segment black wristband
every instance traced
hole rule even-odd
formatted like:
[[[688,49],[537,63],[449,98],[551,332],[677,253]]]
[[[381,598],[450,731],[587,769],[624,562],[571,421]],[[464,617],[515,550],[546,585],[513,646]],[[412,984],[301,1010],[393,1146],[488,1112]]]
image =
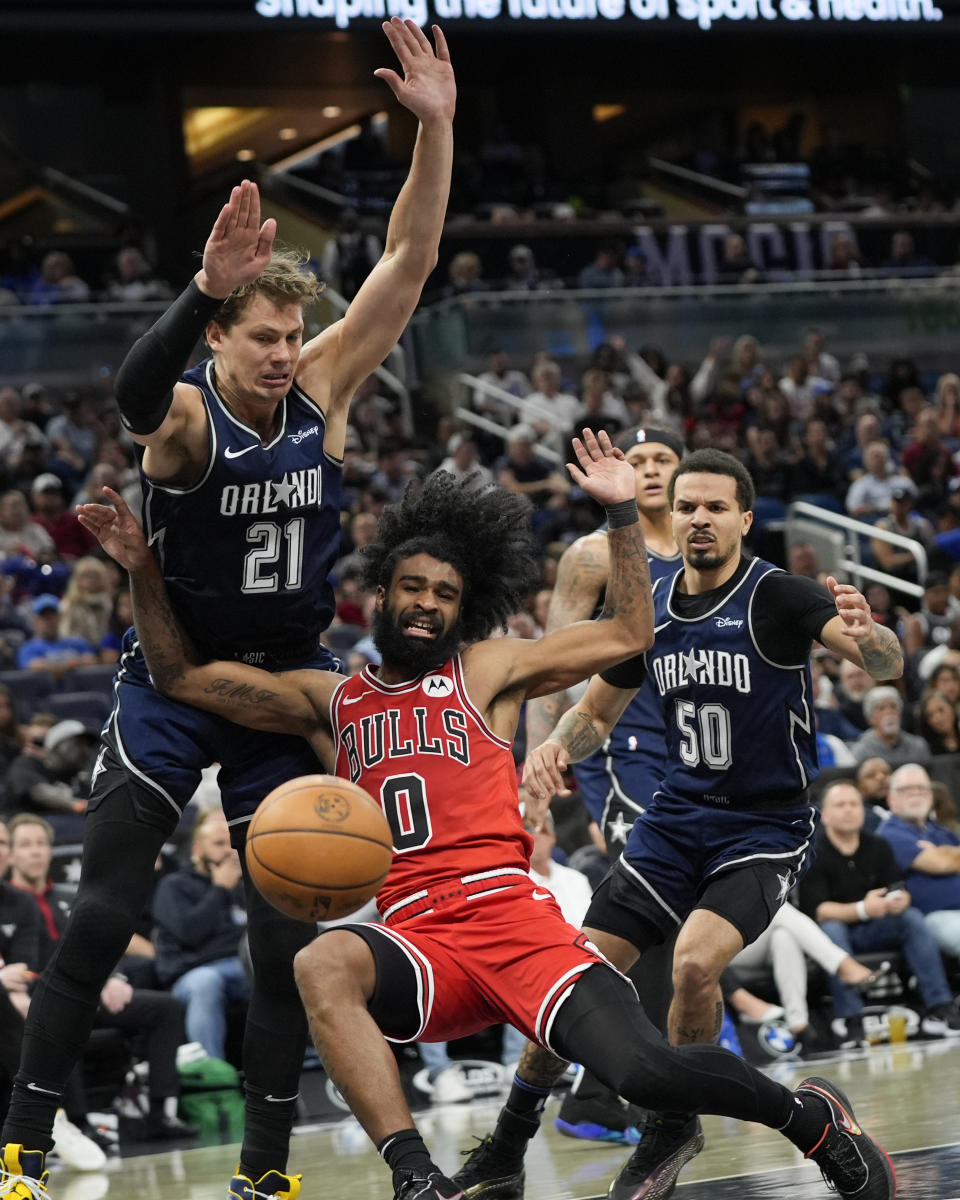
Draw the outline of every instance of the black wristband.
[[[208,296],[192,281],[151,328],[130,349],[117,374],[115,393],[123,424],[135,434],[148,435],[160,427],[172,401],[173,391],[196,344],[209,322],[221,308],[223,300]]]
[[[639,515],[637,502],[634,498],[605,507],[608,529],[613,530],[631,525],[639,521]]]

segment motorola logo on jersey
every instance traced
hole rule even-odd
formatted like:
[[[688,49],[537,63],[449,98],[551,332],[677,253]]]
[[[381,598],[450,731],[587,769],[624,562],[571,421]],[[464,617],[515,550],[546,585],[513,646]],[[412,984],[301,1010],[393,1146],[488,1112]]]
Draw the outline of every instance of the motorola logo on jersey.
[[[285,473],[281,479],[225,485],[221,492],[219,513],[225,517],[276,514],[282,504],[289,512],[307,508],[320,508],[322,499],[322,481],[321,466],[316,466]]]
[[[687,652],[670,653],[654,659],[652,663],[652,671],[661,695],[691,683],[712,686],[735,688],[741,694],[751,693],[750,661],[746,654],[709,649],[694,650]]]
[[[426,677],[421,686],[424,693],[429,697],[438,697],[443,698],[449,695],[453,692],[453,684],[450,679],[442,675],[430,675]]]

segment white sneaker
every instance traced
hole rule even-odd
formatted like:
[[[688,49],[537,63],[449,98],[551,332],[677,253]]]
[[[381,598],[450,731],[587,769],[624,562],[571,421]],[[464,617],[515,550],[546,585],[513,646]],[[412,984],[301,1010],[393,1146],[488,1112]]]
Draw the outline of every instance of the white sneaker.
[[[63,1109],[57,1109],[51,1136],[56,1140],[54,1150],[64,1165],[80,1171],[100,1171],[108,1161],[104,1151],[93,1141],[82,1133],[67,1117]]]
[[[433,1081],[433,1089],[432,1098],[434,1103],[464,1103],[473,1099],[473,1092],[465,1083],[457,1066],[453,1065],[439,1072]]]

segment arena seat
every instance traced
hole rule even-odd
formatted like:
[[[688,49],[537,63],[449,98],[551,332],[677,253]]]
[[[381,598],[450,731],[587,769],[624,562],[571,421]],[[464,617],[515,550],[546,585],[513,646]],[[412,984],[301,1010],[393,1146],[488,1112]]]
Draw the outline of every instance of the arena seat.
[[[43,701],[46,710],[62,719],[77,719],[89,727],[101,727],[111,712],[112,704],[109,696],[102,692],[94,691],[80,691],[76,692],[52,693]]]
[[[19,718],[24,722],[35,712],[44,707],[43,701],[51,694],[53,687],[50,677],[43,671],[22,669],[0,671],[0,681],[10,689],[15,699]]]
[[[83,666],[74,668],[66,677],[65,683],[71,692],[98,692],[112,696],[117,669],[116,663]]]

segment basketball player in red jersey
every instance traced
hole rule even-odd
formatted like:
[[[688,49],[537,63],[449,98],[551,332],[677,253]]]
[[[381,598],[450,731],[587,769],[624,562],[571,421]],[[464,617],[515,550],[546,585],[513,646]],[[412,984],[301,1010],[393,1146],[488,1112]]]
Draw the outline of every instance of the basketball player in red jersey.
[[[168,603],[162,579],[133,519],[115,494],[107,492],[119,511],[91,504],[80,509],[81,520],[131,575],[137,628],[154,682],[160,691],[253,728],[299,730],[321,756],[380,800],[394,833],[395,862],[378,898],[383,925],[356,924],[327,931],[297,955],[294,967],[314,1040],[326,1069],[392,1171],[395,1200],[457,1200],[461,1193],[431,1160],[403,1097],[395,1059],[385,1041],[450,1040],[495,1023],[510,1023],[561,1057],[581,1062],[632,1103],[733,1116],[777,1128],[814,1161],[840,1196],[887,1200],[896,1190],[887,1156],[857,1125],[844,1095],[823,1079],[808,1079],[792,1093],[728,1052],[711,1045],[668,1046],[646,1017],[628,980],[613,969],[526,874],[531,842],[521,823],[510,743],[524,699],[566,686],[652,644],[650,577],[637,514],[634,471],[607,439],[584,432],[573,479],[607,508],[611,564],[602,618],[561,628],[536,642],[493,636],[527,591],[535,558],[525,500],[498,488],[477,495],[441,472],[383,515],[377,543],[368,550],[367,576],[376,587],[375,637],[383,664],[347,680],[317,670],[272,674],[234,662],[198,662]],[[530,1114],[544,1100],[530,1088]]]

